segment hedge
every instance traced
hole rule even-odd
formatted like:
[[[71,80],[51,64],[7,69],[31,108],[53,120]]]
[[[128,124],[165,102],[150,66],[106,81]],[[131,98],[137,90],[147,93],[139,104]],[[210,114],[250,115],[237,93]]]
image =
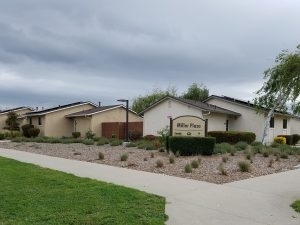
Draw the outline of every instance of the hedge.
[[[230,131],[210,131],[209,133],[208,131],[208,136],[215,137],[216,139],[216,143],[220,143],[227,142],[225,143],[235,144],[241,141],[248,142],[246,143],[250,144],[255,141],[256,137],[255,133],[251,132]]]
[[[296,134],[291,134],[293,135],[279,135],[276,137],[282,137],[286,138],[286,144],[290,145],[294,145],[297,144],[300,139],[300,135]]]
[[[205,155],[212,155],[213,153],[214,148],[216,140],[212,137],[185,137],[171,136],[167,139],[169,139],[169,148],[175,155],[177,151],[178,152],[183,156],[194,155],[200,155],[198,154]]]

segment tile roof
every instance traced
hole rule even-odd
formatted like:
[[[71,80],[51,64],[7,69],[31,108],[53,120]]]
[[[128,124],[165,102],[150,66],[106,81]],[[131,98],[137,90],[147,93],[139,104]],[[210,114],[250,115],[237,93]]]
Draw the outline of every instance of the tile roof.
[[[59,111],[64,109],[73,107],[85,104],[90,104],[96,107],[96,105],[88,101],[82,102],[84,101],[79,101],[81,102],[77,102],[64,105],[60,105],[55,107],[50,108],[36,111],[27,113],[24,115],[29,116],[35,116],[42,115],[56,111]]]

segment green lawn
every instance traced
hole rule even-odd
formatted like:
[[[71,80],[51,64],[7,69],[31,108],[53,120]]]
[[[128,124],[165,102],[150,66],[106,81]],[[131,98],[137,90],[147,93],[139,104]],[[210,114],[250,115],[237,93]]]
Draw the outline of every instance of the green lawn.
[[[295,211],[300,213],[300,200],[298,200],[294,202],[291,206],[293,208],[294,208]]]
[[[45,224],[68,224],[126,225],[159,225],[164,224],[166,217],[164,213],[165,209],[165,199],[161,197],[131,189],[85,178],[81,178],[68,174],[43,168],[29,164],[21,163],[13,160],[0,157],[0,225],[16,224],[21,225],[25,224],[32,225],[36,224],[40,225]]]

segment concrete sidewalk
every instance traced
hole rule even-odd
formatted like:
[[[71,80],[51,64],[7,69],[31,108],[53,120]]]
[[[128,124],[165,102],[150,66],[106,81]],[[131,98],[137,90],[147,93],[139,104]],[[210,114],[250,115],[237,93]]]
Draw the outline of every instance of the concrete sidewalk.
[[[24,162],[31,163],[45,167],[70,173],[83,177],[88,177],[141,190],[166,197],[167,202],[166,209],[166,214],[170,217],[166,224],[173,225],[252,225],[300,225],[300,214],[295,212],[289,205],[295,200],[300,198],[300,169],[290,171],[221,185],[212,184],[193,180],[121,168],[104,165],[47,156],[19,151],[3,149],[0,148],[0,156],[11,158]]]

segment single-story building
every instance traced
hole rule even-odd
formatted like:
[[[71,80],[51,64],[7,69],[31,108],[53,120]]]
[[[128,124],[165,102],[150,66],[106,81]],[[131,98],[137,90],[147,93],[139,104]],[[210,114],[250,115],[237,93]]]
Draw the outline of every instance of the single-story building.
[[[215,131],[213,130],[224,131],[229,130],[229,121],[235,120],[242,115],[238,112],[230,110],[214,105],[197,101],[184,99],[170,96],[166,96],[153,104],[141,112],[144,118],[143,129],[143,135],[157,135],[157,132],[170,125],[170,118],[175,118],[180,116],[187,115],[199,117],[205,120],[206,118],[208,121],[208,131]]]
[[[83,111],[80,111],[66,115],[65,117],[72,121],[73,127],[73,131],[80,132],[83,136],[87,131],[91,131],[96,134],[94,135],[98,137],[103,136],[102,132],[104,123],[126,123],[126,107],[123,105],[111,105],[109,106],[99,106],[99,107]],[[130,125],[134,122],[138,122],[143,123],[143,118],[138,115],[133,111],[129,109],[128,114],[128,121]]]
[[[168,96],[163,98],[141,112],[144,116],[144,122],[143,129],[144,135],[150,134],[153,135],[158,135],[156,133],[170,124],[170,118],[175,118],[180,116],[189,115],[198,117],[208,120],[208,131],[244,131],[256,133],[256,140],[260,141],[262,137],[267,113],[257,113],[255,106],[251,103],[228,97],[212,95],[203,102],[190,100]],[[288,113],[275,112],[270,123],[270,127],[266,141],[267,143],[271,143],[277,135],[300,134],[300,117],[295,116]]]
[[[33,111],[33,109],[29,107],[17,107],[19,108],[14,108],[6,110],[0,111],[0,132],[6,131],[8,130],[4,130],[4,127],[6,127],[6,122],[5,122],[7,118],[8,113],[13,112],[15,112],[18,116],[19,124],[20,122],[20,128],[24,123],[25,125],[26,120],[23,119],[25,118],[24,116],[25,114]]]
[[[73,113],[91,109],[97,108],[97,105],[87,101],[85,102],[77,102],[69,104],[64,105],[60,105],[56,107],[41,110],[27,113],[25,114],[26,118],[28,124],[31,124],[40,129],[40,136],[58,137],[67,136],[72,136],[73,126],[73,121],[65,117],[65,116]]]
[[[230,131],[246,131],[255,132],[257,140],[261,140],[263,135],[265,121],[266,119],[267,111],[262,113],[257,113],[255,106],[248,101],[248,102],[225,96],[219,96],[213,95],[204,101],[206,103],[217,105],[217,106],[232,110],[239,113],[241,115],[232,120],[230,120],[228,126]],[[270,122],[270,128],[268,132],[268,136],[266,138],[266,143],[271,143],[277,135],[281,135],[300,134],[300,118],[290,114],[289,113],[275,112]]]

